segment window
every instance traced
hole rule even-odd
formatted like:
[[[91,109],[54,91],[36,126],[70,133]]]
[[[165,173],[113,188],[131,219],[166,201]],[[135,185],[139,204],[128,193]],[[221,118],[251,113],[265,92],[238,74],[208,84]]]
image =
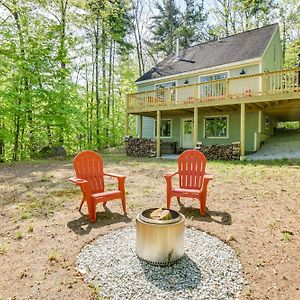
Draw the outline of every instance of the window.
[[[171,88],[176,87],[176,81],[171,81],[173,82],[168,82],[157,84],[155,84],[154,88],[155,90],[160,89],[170,89],[170,96],[172,101],[174,101],[176,97],[176,90]],[[165,99],[165,91],[158,91],[156,97],[163,99]]]
[[[221,116],[219,117],[206,117],[204,118],[205,126],[204,125],[205,131],[205,138],[220,138],[218,137],[226,138],[228,133],[228,117],[226,116]]]
[[[173,82],[169,82],[157,84],[155,85],[155,89],[169,88],[172,87],[176,86],[176,82],[174,80]]]
[[[172,120],[170,119],[165,119],[161,120],[160,137],[163,137],[168,138],[172,137]],[[157,135],[157,120],[155,120],[155,126],[154,130],[155,134],[155,138]]]
[[[184,134],[192,134],[193,128],[193,121],[191,120],[185,120],[184,123]]]
[[[221,96],[225,94],[225,84],[223,80],[227,78],[228,77],[228,73],[226,72],[224,73],[214,74],[206,76],[201,76],[200,79],[200,83],[207,83],[205,84],[201,84],[200,89],[200,97],[203,98],[212,97],[216,97]],[[217,82],[209,83],[212,81],[217,81],[215,80],[219,80],[222,82]]]
[[[227,73],[212,74],[214,75],[202,76],[200,78],[200,82],[207,82],[217,80],[222,80],[227,78],[228,77],[228,73],[226,72]]]
[[[265,116],[265,129],[268,130],[270,126],[270,120],[268,116]]]

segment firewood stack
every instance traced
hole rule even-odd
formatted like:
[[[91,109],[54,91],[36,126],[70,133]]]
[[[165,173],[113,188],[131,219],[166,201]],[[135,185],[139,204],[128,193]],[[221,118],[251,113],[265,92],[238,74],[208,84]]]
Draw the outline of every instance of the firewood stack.
[[[197,143],[197,149],[203,153],[209,161],[210,160],[239,160],[240,156],[240,143],[235,143],[224,145],[204,145],[199,143],[198,145]]]
[[[129,137],[125,142],[125,146],[126,154],[127,156],[144,157],[155,157],[156,155],[156,143],[150,139],[142,139]]]

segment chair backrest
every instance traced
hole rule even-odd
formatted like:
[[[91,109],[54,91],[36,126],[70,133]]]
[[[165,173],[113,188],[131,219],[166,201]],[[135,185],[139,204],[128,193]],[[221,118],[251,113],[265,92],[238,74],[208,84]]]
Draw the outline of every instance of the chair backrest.
[[[103,161],[102,157],[97,153],[89,150],[85,150],[77,154],[74,159],[73,163],[76,175],[76,177],[87,180],[89,182],[92,193],[99,192],[104,192],[104,180]]]
[[[205,174],[206,163],[206,159],[205,155],[201,152],[197,150],[185,150],[178,158],[178,164],[179,184],[181,188],[192,189],[198,189],[202,188],[203,178]]]

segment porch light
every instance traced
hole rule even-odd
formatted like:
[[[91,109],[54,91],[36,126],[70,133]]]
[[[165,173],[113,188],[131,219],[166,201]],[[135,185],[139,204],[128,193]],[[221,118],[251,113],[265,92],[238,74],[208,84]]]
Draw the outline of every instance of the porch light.
[[[242,75],[246,74],[245,70],[243,68],[240,73],[240,75]]]

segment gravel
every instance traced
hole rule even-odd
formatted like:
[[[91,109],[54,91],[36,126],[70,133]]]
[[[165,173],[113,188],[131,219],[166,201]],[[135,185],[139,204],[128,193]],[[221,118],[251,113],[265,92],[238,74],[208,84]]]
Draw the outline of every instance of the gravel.
[[[233,249],[217,238],[193,228],[185,228],[185,254],[181,260],[172,266],[163,267],[151,265],[139,259],[135,253],[135,228],[130,227],[117,230],[100,237],[94,245],[88,245],[83,248],[77,259],[77,271],[83,274],[86,282],[90,283],[99,288],[100,296],[106,299],[169,299],[181,300],[186,299],[212,299],[237,299],[243,286],[243,275],[242,268]]]
[[[286,159],[300,159],[300,129],[292,130],[281,130],[283,129],[277,131],[274,135],[267,140],[265,142],[259,150],[255,153],[246,156],[246,160],[263,160]]]

